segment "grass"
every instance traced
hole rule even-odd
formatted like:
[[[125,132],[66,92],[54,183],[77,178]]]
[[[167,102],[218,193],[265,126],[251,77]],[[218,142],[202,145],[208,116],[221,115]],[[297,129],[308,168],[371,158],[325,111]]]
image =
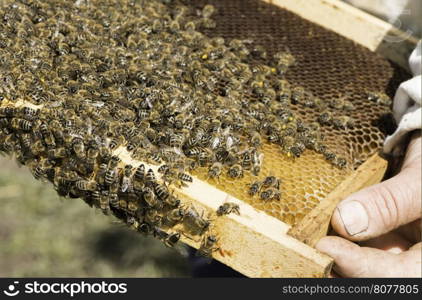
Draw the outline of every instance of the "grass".
[[[0,157],[0,277],[183,277],[190,276],[186,259],[174,250],[164,247],[161,242],[141,235],[114,221],[112,217],[105,216],[100,212],[87,206],[81,199],[61,199],[55,192],[51,184],[36,181],[25,167],[19,168],[14,161]]]

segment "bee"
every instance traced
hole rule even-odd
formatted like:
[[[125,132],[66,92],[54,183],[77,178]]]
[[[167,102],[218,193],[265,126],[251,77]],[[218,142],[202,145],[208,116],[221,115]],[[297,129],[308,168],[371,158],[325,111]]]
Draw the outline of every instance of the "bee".
[[[198,250],[199,255],[206,257],[211,257],[212,253],[213,252],[218,250],[220,248],[216,246],[218,239],[215,235],[208,235],[204,237]]]
[[[164,201],[170,196],[168,188],[164,185],[163,185],[156,183],[154,186],[154,190],[156,195],[157,195],[160,200]]]
[[[126,165],[124,169],[123,176],[122,175],[121,189],[120,189],[123,193],[127,192],[131,193],[133,190],[133,185],[131,180],[132,172],[133,168],[132,165]]]
[[[105,174],[104,180],[104,184],[108,186],[112,185],[113,182],[115,182],[117,175],[117,166],[121,159],[116,156],[112,156],[112,158],[111,158]]]
[[[80,138],[75,138],[72,142],[72,148],[74,152],[79,159],[84,159],[86,156],[85,150],[85,146],[82,139]]]
[[[296,142],[291,148],[290,146],[289,152],[295,157],[300,157],[303,152],[305,149],[306,148],[304,143],[300,142]]]
[[[268,176],[264,179],[263,183],[263,187],[266,188],[273,188],[278,189],[280,188],[281,180],[278,178],[274,176]]]
[[[178,175],[178,179],[179,179],[184,182],[193,182],[193,180],[192,176],[191,176],[188,174],[181,172],[179,172]]]
[[[144,186],[145,172],[145,166],[142,164],[138,166],[134,174],[133,179],[133,189],[136,191],[141,191]]]
[[[352,128],[355,126],[355,122],[354,119],[348,116],[340,116],[338,117],[334,117],[332,121],[333,126],[337,129],[341,129]]]
[[[0,117],[15,118],[13,117],[17,116],[18,112],[17,108],[9,106],[5,107],[0,107]]]
[[[232,178],[239,178],[243,177],[243,170],[241,165],[237,164],[236,164],[231,167],[230,167],[228,171],[228,175]]]
[[[240,208],[238,204],[231,202],[227,202],[221,205],[220,205],[216,212],[218,216],[226,215],[227,214],[234,213],[238,215],[240,215]]]
[[[262,164],[263,162],[264,155],[263,153],[259,154],[255,150],[253,157],[253,162],[252,171],[251,171],[254,176],[258,176],[259,172],[260,174]]]
[[[120,207],[119,201],[118,194],[110,191],[107,191],[107,202],[108,202],[110,207],[116,208],[116,209]]]
[[[276,188],[268,188],[260,194],[260,199],[265,201],[276,200],[280,200],[281,196],[281,192]]]
[[[336,154],[330,151],[325,151],[323,154],[326,160],[330,162],[335,162],[336,158],[337,158]]]
[[[253,147],[257,148],[261,146],[262,144],[262,142],[261,135],[257,132],[256,131],[251,134],[250,142]]]
[[[177,233],[172,233],[167,235],[163,241],[166,246],[172,248],[170,247],[174,247],[180,239],[181,236],[180,233],[176,232]]]
[[[322,125],[330,125],[332,121],[333,118],[331,113],[329,112],[322,112],[318,117],[318,122]]]
[[[32,145],[32,139],[30,134],[28,133],[24,133],[20,135],[20,139],[21,141],[22,147],[26,149],[30,149]]]
[[[97,184],[95,181],[79,180],[77,181],[76,181],[75,185],[79,190],[84,191],[91,191],[91,192],[96,190],[97,188]]]
[[[202,235],[209,228],[210,224],[211,224],[209,219],[204,218],[203,213],[200,216],[199,214],[193,206],[185,211],[185,217],[183,220],[189,225],[189,229],[195,233],[196,234]]]
[[[205,5],[202,10],[202,17],[205,18],[209,18],[214,14],[216,10],[214,6],[209,4],[207,5]]]
[[[46,150],[46,149],[41,140],[37,140],[31,145],[30,149],[31,153],[35,156],[37,156]]]
[[[222,164],[218,162],[216,162],[209,168],[208,173],[209,177],[212,178],[218,178],[220,175],[222,171]]]
[[[148,223],[152,225],[152,226],[161,227],[163,220],[162,216],[159,215],[156,209],[148,209],[145,214],[145,219]]]
[[[132,215],[135,215],[139,208],[139,205],[135,202],[131,201],[127,203],[127,212]]]
[[[242,155],[242,158],[241,165],[244,170],[248,170],[251,169],[252,165],[252,153],[248,150],[249,151],[245,151]]]
[[[355,110],[355,106],[349,101],[346,100],[344,101],[343,110],[347,111],[351,111]]]
[[[178,207],[180,204],[182,202],[173,195],[171,195],[165,200],[165,204],[166,204],[170,207]]]
[[[391,106],[392,102],[391,98],[387,95],[383,93],[377,92],[367,92],[367,99],[380,105],[387,106]]]
[[[263,182],[259,181],[256,181],[251,184],[250,184],[248,192],[249,195],[252,196],[256,195],[261,189],[263,185]]]
[[[16,118],[12,118],[11,123],[12,128],[13,128],[17,130],[29,131],[31,130],[33,126],[32,122],[28,121],[28,120]]]
[[[53,149],[49,149],[47,152],[48,156],[50,159],[54,159],[65,158],[68,154],[65,148],[61,147]]]
[[[345,158],[337,157],[337,158],[333,163],[335,166],[341,169],[345,168],[347,164],[347,162]]]
[[[154,185],[156,182],[156,178],[154,173],[152,169],[149,169],[146,174],[145,179],[145,185],[148,186],[154,186]]]
[[[171,210],[166,214],[164,222],[169,225],[172,226],[177,223],[181,223],[183,220],[186,214],[186,211],[182,208],[176,208]]]
[[[29,121],[33,121],[36,117],[38,112],[39,111],[32,108],[26,106],[21,109],[21,113],[23,118]],[[0,114],[1,116],[1,112]]]
[[[328,103],[329,107],[340,110],[343,109],[344,105],[345,105],[344,101],[345,101],[344,97],[338,97],[340,98],[335,98],[331,99]]]
[[[275,54],[274,55],[273,57],[276,62],[278,70],[278,74],[281,75],[285,73],[289,67],[293,65],[296,61],[295,57],[289,52],[279,52]]]
[[[153,189],[149,187],[146,187],[143,191],[142,195],[143,199],[147,204],[150,207],[154,207],[158,204],[158,200],[155,196]]]
[[[42,159],[38,162],[35,162],[33,169],[33,175],[35,179],[39,180],[46,177],[46,175],[47,171],[51,169],[53,165],[52,164],[48,159]]]
[[[118,136],[120,137],[114,138],[110,141],[109,148],[112,151],[116,149],[118,147],[124,144],[125,140],[123,136]]]

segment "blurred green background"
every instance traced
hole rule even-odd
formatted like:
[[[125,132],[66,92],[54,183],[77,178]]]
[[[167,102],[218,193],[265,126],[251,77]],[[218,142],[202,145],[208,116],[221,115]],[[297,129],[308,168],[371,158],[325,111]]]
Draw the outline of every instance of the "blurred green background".
[[[167,248],[155,239],[145,237],[116,222],[114,218],[105,216],[99,211],[89,207],[82,200],[60,198],[55,192],[51,184],[36,181],[25,167],[19,167],[15,161],[0,156],[0,277],[186,277],[190,275],[186,259],[175,250]]]

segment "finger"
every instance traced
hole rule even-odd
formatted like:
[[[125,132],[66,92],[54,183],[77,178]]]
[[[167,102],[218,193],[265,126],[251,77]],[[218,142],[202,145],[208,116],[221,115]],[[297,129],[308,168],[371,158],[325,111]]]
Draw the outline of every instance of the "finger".
[[[402,225],[413,221],[421,217],[421,190],[420,179],[421,181],[420,169],[414,169],[406,168],[398,175],[388,180],[360,191],[350,196],[341,202],[337,207],[333,215],[332,221],[332,225],[335,231],[348,239],[356,241],[366,240],[381,235],[394,229]]]
[[[422,229],[422,224],[421,219],[418,219],[418,220],[402,226],[397,229],[396,232],[403,236],[412,244],[414,244],[421,241]]]
[[[401,235],[395,232],[390,232],[381,236],[359,243],[360,246],[375,248],[381,250],[387,251],[391,253],[398,254],[408,250],[414,243],[411,243],[405,238]]]
[[[420,250],[412,250],[404,252],[401,254],[395,254],[377,249],[361,247],[352,242],[339,237],[324,237],[317,243],[316,248],[320,251],[325,253],[333,258],[335,262],[334,270],[340,275],[346,277],[421,277],[421,265]]]

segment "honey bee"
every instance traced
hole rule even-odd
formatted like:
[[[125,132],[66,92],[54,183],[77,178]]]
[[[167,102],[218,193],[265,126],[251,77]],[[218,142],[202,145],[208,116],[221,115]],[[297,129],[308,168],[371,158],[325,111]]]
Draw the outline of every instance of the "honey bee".
[[[260,181],[256,181],[251,184],[250,183],[248,194],[251,196],[253,196],[257,194],[261,189],[263,185],[263,182]]]
[[[79,180],[75,182],[75,184],[78,189],[82,191],[91,191],[91,192],[96,190],[97,188],[97,184],[95,181]]]
[[[28,121],[28,120],[16,118],[12,118],[11,123],[11,127],[17,130],[28,131],[30,131],[31,130],[33,125],[32,122]]]
[[[155,209],[148,209],[145,214],[145,220],[150,224],[153,226],[157,227],[161,227],[163,220],[162,216],[158,214],[157,210]]]
[[[345,168],[347,164],[347,163],[346,159],[341,157],[337,157],[337,159],[332,163],[336,166],[341,169]]]
[[[231,202],[227,202],[221,205],[220,205],[216,212],[218,216],[226,215],[227,214],[234,213],[238,215],[240,215],[240,208],[238,204]]]
[[[185,218],[182,220],[188,225],[188,229],[194,233],[197,234],[202,235],[209,228],[210,224],[210,220],[204,218],[203,213],[200,216],[199,214],[193,206],[185,211]]]
[[[139,208],[139,205],[135,202],[131,201],[127,203],[127,212],[132,215],[135,215]]]
[[[169,224],[167,225],[173,226],[177,223],[181,223],[183,220],[186,214],[186,211],[182,208],[177,208],[170,210],[166,215],[164,221],[165,224]]]
[[[326,112],[321,113],[318,117],[318,122],[322,125],[330,125],[332,121],[333,118],[331,113],[326,111]]]
[[[263,183],[263,187],[268,188],[274,188],[278,189],[280,188],[281,180],[278,178],[274,176],[268,176],[264,179]]]
[[[243,170],[241,165],[237,164],[236,164],[231,167],[230,167],[228,171],[228,175],[232,178],[239,178],[243,177]]]
[[[38,110],[36,110],[32,108],[26,106],[21,109],[21,113],[23,118],[29,121],[33,121],[37,116]],[[0,114],[1,116],[1,112]]]
[[[120,161],[120,158],[116,156],[112,156],[112,157],[110,160],[109,164],[105,173],[104,180],[104,184],[108,186],[112,185],[112,184],[117,178],[117,166]]]
[[[149,207],[154,207],[158,204],[158,200],[155,196],[153,189],[149,187],[147,187],[143,190],[142,197],[143,195],[143,200],[146,202]]]
[[[213,252],[218,250],[220,248],[216,246],[218,239],[215,235],[208,235],[204,237],[198,250],[199,255],[206,257],[211,257],[212,253]]]
[[[64,158],[68,155],[68,153],[65,148],[61,147],[53,149],[49,149],[47,153],[49,158],[51,159],[55,159]]]
[[[216,10],[214,6],[209,4],[207,5],[205,5],[202,10],[202,17],[205,18],[209,18],[214,14]]]
[[[79,138],[75,138],[72,142],[72,148],[76,155],[79,159],[85,159],[86,155],[85,150],[85,146],[83,140]]]
[[[330,162],[335,162],[336,158],[337,158],[336,154],[330,151],[325,151],[323,154],[326,160]]]
[[[218,178],[220,175],[222,171],[222,164],[218,162],[215,162],[209,169],[208,174],[210,178]]]
[[[124,169],[122,179],[121,177],[120,191],[124,193],[127,192],[132,193],[133,191],[133,186],[131,178],[133,167],[130,165],[126,165]]]
[[[353,128],[355,126],[355,122],[353,118],[348,116],[341,116],[337,117],[334,117],[332,121],[334,128],[339,129]]]
[[[281,192],[276,188],[268,188],[260,194],[260,199],[264,201],[276,200],[280,200],[281,196]]]
[[[148,186],[154,186],[156,182],[156,178],[154,173],[152,169],[149,169],[146,174],[145,179],[145,185]]]
[[[391,98],[387,95],[385,93],[375,92],[367,92],[367,96],[368,100],[376,103],[380,105],[387,106],[391,106],[392,102]]]
[[[38,162],[35,162],[33,165],[33,175],[35,179],[39,180],[46,177],[46,173],[53,167],[53,165],[51,161],[47,159],[42,159]]]
[[[0,117],[15,118],[13,117],[17,116],[18,112],[17,108],[9,106],[5,107],[0,107]]]
[[[163,185],[156,183],[154,186],[154,190],[156,195],[157,195],[160,200],[164,201],[170,196],[168,188],[164,185]]]
[[[250,142],[253,147],[257,148],[261,146],[262,145],[262,141],[261,136],[258,132],[254,131],[251,135]]]
[[[112,151],[116,149],[118,147],[124,144],[125,140],[123,136],[118,136],[120,137],[114,138],[110,141],[109,148]]]

